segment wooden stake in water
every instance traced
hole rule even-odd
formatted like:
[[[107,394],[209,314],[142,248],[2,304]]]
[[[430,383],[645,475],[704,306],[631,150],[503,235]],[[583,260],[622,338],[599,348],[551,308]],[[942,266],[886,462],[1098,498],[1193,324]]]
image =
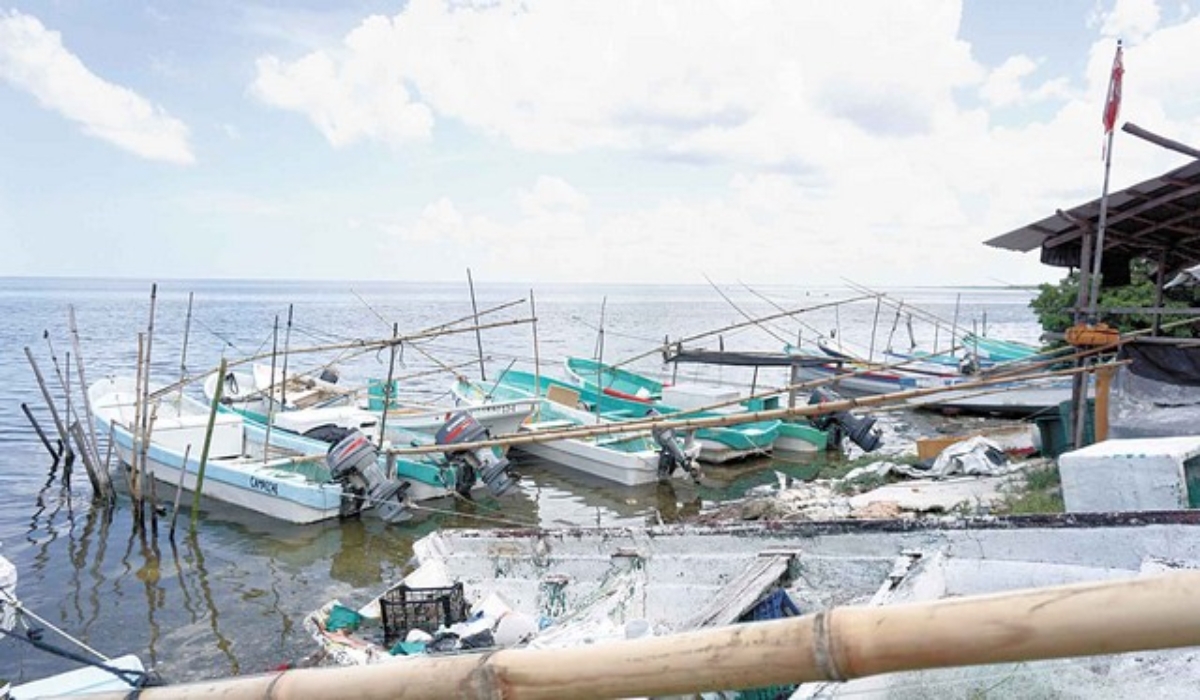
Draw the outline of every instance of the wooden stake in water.
[[[88,389],[89,385],[86,380],[84,365],[74,307],[68,305],[69,332],[71,336],[75,357],[77,372],[87,428],[87,433],[90,438],[89,447],[98,471],[102,472],[100,476],[101,480],[104,485],[104,498],[115,497],[107,469],[101,470],[102,465],[98,450],[98,443]]]
[[[139,428],[141,424],[141,416],[144,406],[141,400],[141,389],[143,381],[144,365],[144,335],[139,332],[138,337],[137,370],[135,378],[134,405],[134,421],[129,427],[133,442],[130,457],[130,492],[134,505],[134,515],[135,521],[141,521],[141,482],[138,459],[141,452],[140,447],[141,434]]]
[[[173,504],[171,522],[169,530],[169,537],[173,542],[175,533],[177,515],[179,510],[184,480],[187,470],[187,464],[192,446],[189,442],[185,447],[185,451],[183,457],[183,466],[181,469]]]
[[[287,401],[287,397],[286,392],[287,388],[288,368],[288,360],[290,344],[290,338],[293,322],[293,305],[289,303],[285,334],[285,340],[283,354],[283,362],[281,374],[281,406],[286,405]]]
[[[266,463],[270,458],[270,440],[275,411],[276,363],[279,319],[277,315],[274,322],[273,341],[270,370],[270,384],[268,388],[267,419],[263,449],[263,462]]]
[[[66,427],[59,415],[53,399],[45,383],[43,376],[29,347],[25,346],[24,350],[35,376],[37,382],[49,409],[62,446],[62,455],[65,463],[69,464],[73,459]]]
[[[181,407],[184,387],[183,381],[186,376],[186,360],[189,343],[193,304],[194,292],[189,292],[183,340],[181,352],[180,365],[180,379],[178,401]]]
[[[882,301],[882,296],[876,296],[876,304],[872,327],[868,357],[868,361],[873,362],[873,355],[875,347],[876,336]]]
[[[200,458],[193,498],[190,522],[190,528],[193,533],[196,528],[203,485],[204,476],[217,414],[223,393],[224,381],[218,381],[215,388]],[[227,367],[226,359],[222,358],[219,366],[218,377],[224,377]],[[181,466],[185,471],[188,466],[186,462]]]
[[[43,444],[56,464],[59,458],[59,454],[51,444],[26,403],[21,403],[20,407]]]
[[[473,282],[470,268],[467,268],[467,274],[470,292],[474,320],[481,379],[481,381],[486,381],[486,377],[483,352],[482,347],[481,333],[479,327],[479,319]]]
[[[530,304],[532,323],[534,358],[535,379],[534,394],[535,399],[540,399],[540,354],[537,327],[537,318],[534,291],[531,287],[529,300]],[[540,401],[535,410],[540,414]]]
[[[595,411],[599,423],[602,407],[602,400],[604,392],[603,375],[604,331],[607,296],[602,297],[602,304],[597,339],[596,360],[597,358],[596,383],[597,389]]]
[[[145,344],[145,355],[144,359],[145,369],[143,376],[140,398],[142,405],[142,422],[140,426],[140,432],[142,437],[141,454],[139,461],[140,477],[144,478],[146,474],[146,455],[148,448],[150,429],[149,387],[151,379],[152,357],[152,346],[156,312],[157,292],[157,283],[152,283],[150,298],[149,316]]]
[[[383,448],[386,431],[386,422],[389,411],[392,409],[393,399],[393,382],[396,354],[396,346],[392,345],[390,352],[389,367],[387,375],[386,382],[382,388],[382,394],[383,406],[380,420],[378,441],[381,449]],[[398,336],[398,324],[393,323],[393,337]]]

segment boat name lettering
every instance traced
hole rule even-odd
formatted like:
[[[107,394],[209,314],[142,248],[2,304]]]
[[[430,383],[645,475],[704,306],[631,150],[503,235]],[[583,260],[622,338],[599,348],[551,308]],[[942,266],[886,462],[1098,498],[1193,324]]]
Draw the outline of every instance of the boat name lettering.
[[[265,492],[278,497],[278,484],[274,482],[258,478],[259,477],[250,477],[250,484],[251,488]]]

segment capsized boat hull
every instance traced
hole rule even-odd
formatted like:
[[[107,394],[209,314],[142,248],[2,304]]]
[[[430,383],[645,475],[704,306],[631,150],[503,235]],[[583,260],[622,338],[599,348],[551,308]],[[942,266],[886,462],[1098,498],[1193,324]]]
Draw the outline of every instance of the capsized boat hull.
[[[442,531],[424,537],[413,546],[419,566],[402,581],[407,587],[426,588],[462,583],[465,600],[484,609],[499,600],[515,614],[552,623],[529,642],[531,646],[565,646],[625,638],[631,628],[658,634],[683,631],[712,623],[714,606],[739,606],[725,612],[736,615],[780,587],[803,615],[842,605],[885,606],[1065,584],[1135,578],[1200,567],[1200,512],[1180,512],[964,519],[743,523],[709,526],[499,531]],[[1015,687],[1040,690],[1035,695],[1059,698],[1068,689],[1081,698],[1144,689],[1145,671],[1169,669],[1161,678],[1187,694],[1198,680],[1192,649],[1116,656],[1109,665],[1067,660],[1039,664],[873,677],[839,685],[839,692],[894,691],[922,697],[940,696],[949,683],[963,683],[963,673],[979,673],[981,687],[991,687],[999,677],[1021,676]],[[313,611],[304,625],[330,657],[344,664],[378,663],[395,659],[369,637],[380,610],[377,598],[358,608],[366,623],[353,645],[322,629],[328,606]],[[753,590],[741,587],[747,573],[769,559],[783,559],[777,578],[758,579]]]

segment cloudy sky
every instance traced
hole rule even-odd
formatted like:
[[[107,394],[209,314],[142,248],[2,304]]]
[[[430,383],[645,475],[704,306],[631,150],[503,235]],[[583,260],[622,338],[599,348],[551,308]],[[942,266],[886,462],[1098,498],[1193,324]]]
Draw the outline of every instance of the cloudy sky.
[[[180,278],[299,278],[460,281],[469,266],[478,280],[523,282],[598,281],[703,283],[705,277],[761,283],[836,284],[844,277],[873,285],[1030,283],[1058,278],[1031,256],[989,249],[982,241],[1099,195],[1103,178],[1101,113],[1117,38],[1126,42],[1122,120],[1200,147],[1200,14],[1186,2],[1063,0],[862,2],[434,0],[88,2],[0,2],[0,274]],[[1186,162],[1184,158],[1118,132],[1111,187],[1124,187]]]

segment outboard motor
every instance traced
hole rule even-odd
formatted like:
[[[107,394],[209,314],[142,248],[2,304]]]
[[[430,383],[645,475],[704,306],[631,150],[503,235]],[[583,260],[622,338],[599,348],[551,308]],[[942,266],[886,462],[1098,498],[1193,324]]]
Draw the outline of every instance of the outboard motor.
[[[342,485],[343,495],[340,514],[343,518],[359,515],[365,508],[373,506],[385,522],[392,524],[409,520],[413,515],[406,509],[405,496],[409,483],[389,478],[386,469],[381,467],[378,447],[359,430],[351,430],[330,448],[326,458],[333,479]]]
[[[699,483],[700,479],[699,471],[678,443],[674,429],[655,426],[651,428],[652,437],[659,446],[659,458],[657,470],[657,476],[660,481],[668,480],[677,468],[681,468],[689,474],[695,482]],[[662,414],[652,408],[646,412],[646,417],[654,417]]]
[[[497,456],[490,448],[481,448],[473,450],[446,450],[447,459],[458,467],[456,490],[463,495],[468,495],[477,478],[483,481],[491,494],[498,497],[508,491],[516,482],[508,471],[510,463],[506,458]],[[490,436],[487,430],[467,411],[453,413],[435,435],[435,444],[450,446],[457,444],[488,440]]]
[[[879,432],[873,428],[877,420],[873,417],[859,418],[847,411],[838,411],[811,417],[810,421],[816,428],[827,431],[830,435],[831,443],[840,447],[843,437],[849,437],[852,442],[868,453],[877,449],[882,441]],[[825,387],[817,387],[810,396],[808,404],[813,405],[842,400],[841,396],[832,390]]]

